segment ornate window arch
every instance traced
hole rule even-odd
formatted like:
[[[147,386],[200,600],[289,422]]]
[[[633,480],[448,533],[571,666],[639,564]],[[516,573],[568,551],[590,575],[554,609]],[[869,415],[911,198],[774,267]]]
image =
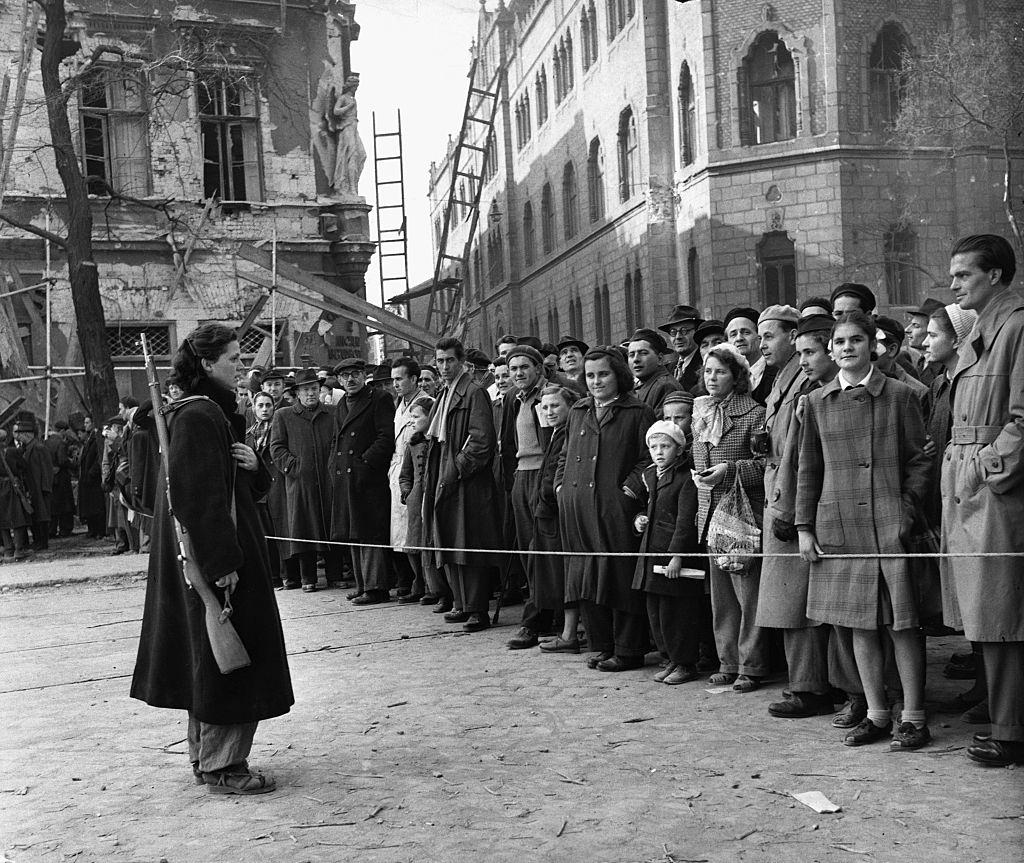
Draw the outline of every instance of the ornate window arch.
[[[680,132],[680,162],[683,167],[694,162],[696,156],[697,140],[697,124],[695,88],[688,63],[684,61],[680,68],[678,91]]]
[[[876,132],[887,132],[897,118],[905,92],[905,78],[903,74],[904,54],[910,50],[910,42],[902,25],[894,21],[887,21],[880,29],[872,45],[867,59],[868,93],[868,118],[870,126]]]

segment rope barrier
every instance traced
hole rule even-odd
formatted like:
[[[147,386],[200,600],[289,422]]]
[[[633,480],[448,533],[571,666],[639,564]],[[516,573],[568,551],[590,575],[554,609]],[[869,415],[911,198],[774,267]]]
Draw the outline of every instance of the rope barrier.
[[[673,556],[666,552],[592,552],[498,549],[493,549],[411,546],[406,545],[398,548],[390,544],[379,544],[359,542],[319,540],[266,535],[266,539],[279,541],[354,548],[374,548],[406,552],[417,551],[505,555],[509,554],[566,557],[593,557],[664,558]],[[819,558],[831,560],[897,559],[963,559],[986,558],[1024,558],[1024,551],[1012,552],[957,552],[822,554]],[[758,552],[754,553],[737,553],[735,557],[764,559],[773,558],[800,558],[800,553],[784,552],[772,553]],[[722,552],[685,552],[680,556],[714,558],[725,556]]]

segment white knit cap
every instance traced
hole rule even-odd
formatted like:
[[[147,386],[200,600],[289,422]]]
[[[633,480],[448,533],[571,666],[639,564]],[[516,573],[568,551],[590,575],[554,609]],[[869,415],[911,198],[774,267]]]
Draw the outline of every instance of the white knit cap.
[[[652,424],[647,431],[645,437],[645,442],[649,447],[652,437],[659,435],[664,435],[670,437],[679,447],[686,447],[686,436],[683,430],[674,423],[666,420],[659,420]]]
[[[944,307],[949,318],[956,336],[956,342],[958,345],[964,342],[971,331],[978,316],[974,310],[968,310],[962,309],[958,304],[951,304]]]

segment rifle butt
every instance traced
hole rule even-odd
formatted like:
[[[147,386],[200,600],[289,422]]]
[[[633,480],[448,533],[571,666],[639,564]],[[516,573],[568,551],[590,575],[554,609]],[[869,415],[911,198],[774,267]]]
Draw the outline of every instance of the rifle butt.
[[[251,659],[237,632],[229,620],[220,621],[220,611],[210,606],[206,605],[205,623],[213,655],[221,673],[225,675],[251,665]]]

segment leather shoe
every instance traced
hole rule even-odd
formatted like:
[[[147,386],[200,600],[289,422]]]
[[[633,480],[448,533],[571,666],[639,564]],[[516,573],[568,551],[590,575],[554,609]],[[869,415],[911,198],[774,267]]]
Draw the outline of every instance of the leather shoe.
[[[435,595],[430,594],[426,594],[419,599],[419,604],[425,606],[432,606],[439,602],[441,598]]]
[[[453,609],[444,614],[444,620],[451,623],[463,623],[469,620],[470,614],[460,609]]]
[[[1006,741],[991,739],[985,742],[970,746],[966,752],[970,759],[985,766],[1005,767],[1014,764],[1024,764],[1024,742],[1016,741]]]
[[[832,695],[828,694],[821,694],[809,692],[795,692],[783,701],[770,703],[768,709],[769,715],[780,718],[805,718],[828,714],[833,711]]]
[[[545,641],[540,644],[540,651],[548,653],[566,653],[579,654],[580,650],[580,645],[578,640],[567,641],[559,636],[553,638]]]
[[[586,662],[589,669],[596,669],[600,662],[606,661],[615,655],[611,652],[602,652],[589,657]]]
[[[607,659],[599,662],[595,665],[598,670],[606,672],[616,672],[640,669],[644,664],[644,657],[621,657],[616,654]]]
[[[468,619],[463,626],[464,631],[472,633],[483,631],[490,627],[490,622],[488,614],[484,613],[468,615]]]
[[[988,742],[992,740],[992,736],[990,732],[978,732],[973,735],[973,742],[979,744]]]
[[[846,707],[834,716],[832,720],[831,725],[836,728],[844,728],[848,729],[857,727],[866,719],[867,713],[867,702],[862,695],[853,695]]]
[[[663,683],[676,668],[678,664],[668,661],[662,665],[661,669],[651,678],[653,682]]]
[[[418,604],[422,598],[422,595],[410,593],[399,597],[398,598],[398,604]]]
[[[390,592],[383,590],[369,590],[352,600],[353,605],[367,605],[383,603],[390,601]]]
[[[439,614],[447,613],[452,611],[452,600],[445,598],[440,598],[432,608],[432,613]]]
[[[921,748],[931,742],[931,733],[926,725],[919,727],[911,722],[901,722],[896,729],[890,744],[890,751],[911,751]]]
[[[962,721],[968,724],[982,725],[991,723],[991,718],[987,698],[963,713],[961,717]]]
[[[859,724],[845,735],[843,742],[846,746],[856,747],[876,742],[890,736],[892,731],[892,721],[888,722],[883,726],[878,726],[868,718],[864,718]]]
[[[301,588],[303,592],[310,593],[315,592],[319,589],[316,584],[303,584]]]
[[[662,682],[668,685],[678,685],[699,679],[700,675],[695,666],[690,666],[681,664],[675,666]]]
[[[507,642],[507,647],[512,650],[528,649],[538,645],[538,638],[536,633],[532,630],[525,626],[520,628],[516,635]]]
[[[352,591],[347,594],[345,598],[351,601],[363,595],[363,591],[357,590]]]

